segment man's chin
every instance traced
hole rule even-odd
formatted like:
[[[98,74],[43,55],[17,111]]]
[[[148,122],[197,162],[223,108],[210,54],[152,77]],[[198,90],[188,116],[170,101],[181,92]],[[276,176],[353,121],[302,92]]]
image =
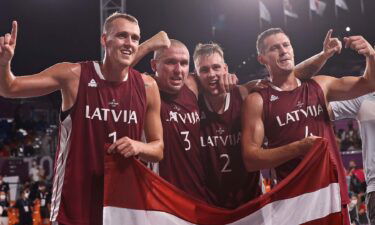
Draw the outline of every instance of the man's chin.
[[[178,85],[180,86],[174,86],[169,89],[170,91],[169,92],[173,94],[175,94],[179,93],[183,85]]]
[[[124,66],[127,66],[128,67],[129,65],[130,67],[133,61],[133,59],[122,59],[121,61],[120,59],[120,64]]]

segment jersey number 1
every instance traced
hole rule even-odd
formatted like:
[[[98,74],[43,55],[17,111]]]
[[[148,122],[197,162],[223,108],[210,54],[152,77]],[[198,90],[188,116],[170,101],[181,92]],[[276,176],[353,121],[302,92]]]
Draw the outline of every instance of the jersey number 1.
[[[117,139],[117,132],[116,131],[111,133],[108,135],[109,138],[113,137],[113,142],[111,143],[115,143]]]

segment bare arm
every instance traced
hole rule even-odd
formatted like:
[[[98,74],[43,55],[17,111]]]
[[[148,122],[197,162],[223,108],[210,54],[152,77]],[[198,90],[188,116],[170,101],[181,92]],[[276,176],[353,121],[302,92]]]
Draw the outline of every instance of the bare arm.
[[[357,77],[349,76],[338,78],[327,76],[319,76],[312,78],[317,81],[322,88],[326,97],[327,102],[334,101],[345,100],[355,98],[373,91],[375,90],[375,51],[371,45],[361,36],[352,36],[344,39],[345,43],[345,47],[349,47],[357,52],[362,55],[366,56],[366,68],[363,76]]]
[[[340,54],[341,53],[342,45],[338,38],[333,38],[331,37],[332,33],[332,29],[327,32],[327,34],[323,43],[323,50],[319,53],[305,60],[297,65],[296,64],[295,70],[295,74],[298,78],[303,79],[309,79],[313,76],[316,75],[325,64],[329,58],[330,58],[336,53]]]
[[[167,33],[163,31],[161,31],[144,42],[139,46],[138,51],[131,65],[131,66],[135,66],[141,59],[149,53],[156,50],[160,48],[168,48],[170,45],[170,40],[168,37]]]
[[[241,137],[242,153],[245,166],[248,171],[255,171],[267,168],[273,168],[298,156],[306,154],[312,145],[316,137],[310,137],[279,147],[271,149],[264,149],[261,147],[264,137],[264,124],[262,119],[263,103],[261,96],[257,93],[251,93],[245,100],[242,107],[242,133]]]
[[[146,139],[148,143],[144,145],[144,149],[140,156],[143,160],[152,162],[159,161],[163,158],[163,150],[164,146],[163,139],[163,133],[161,121],[160,114],[161,103],[159,90],[155,80],[148,76],[144,76],[145,84],[146,85],[147,103],[148,104],[146,114],[145,127],[144,127]]]
[[[160,161],[163,157],[163,150],[164,146],[163,139],[163,133],[161,121],[160,116],[160,110],[161,102],[158,88],[156,83],[154,79],[146,75],[142,75],[146,88],[147,102],[147,106],[144,129],[147,143],[142,142],[137,140],[133,140],[127,137],[123,137],[119,139],[108,148],[108,153],[117,152],[127,158],[133,156],[139,156],[143,161],[148,162],[155,162]]]
[[[262,79],[256,79],[258,80],[253,80],[241,85],[237,85],[239,86],[239,89],[242,99],[245,99],[248,95],[249,94],[254,91],[257,90],[267,87],[268,87],[270,81]]]
[[[78,87],[78,84],[80,72],[80,64],[64,63],[57,64],[39,73],[25,76],[15,76],[11,71],[11,61],[14,55],[16,44],[18,28],[17,22],[13,21],[11,33],[4,36],[0,38],[0,95],[5,97],[12,98],[33,97],[45,95],[57,90],[61,90],[63,98],[63,109],[69,108],[73,105]]]

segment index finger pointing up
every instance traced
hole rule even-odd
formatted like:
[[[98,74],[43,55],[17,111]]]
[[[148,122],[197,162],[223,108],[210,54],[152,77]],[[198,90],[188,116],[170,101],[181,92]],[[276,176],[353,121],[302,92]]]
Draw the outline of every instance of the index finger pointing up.
[[[331,37],[333,31],[331,28],[327,33],[325,38],[324,43],[327,43]]]
[[[17,21],[13,21],[12,26],[11,34],[11,38],[10,43],[12,44],[16,44],[18,30],[18,26]]]

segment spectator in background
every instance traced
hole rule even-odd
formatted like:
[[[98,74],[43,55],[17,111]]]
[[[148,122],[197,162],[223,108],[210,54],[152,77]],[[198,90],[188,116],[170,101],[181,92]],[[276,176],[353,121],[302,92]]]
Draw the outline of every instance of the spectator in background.
[[[40,179],[40,169],[35,160],[33,160],[32,163],[31,167],[29,171],[29,175],[32,182],[38,182]]]
[[[0,192],[2,192],[6,193],[6,196],[8,200],[9,198],[9,193],[10,187],[9,189],[9,184],[3,180],[3,176],[1,174],[0,176]]]
[[[21,193],[21,198],[16,201],[15,208],[17,208],[19,212],[19,224],[22,225],[31,225],[33,224],[32,217],[32,203],[30,199],[29,200],[30,193],[30,189],[28,188],[24,188]]]
[[[0,191],[0,225],[8,225],[8,214],[7,209],[8,211],[9,204],[8,200],[7,195],[4,191]]]
[[[363,201],[364,199],[360,201],[358,208],[358,215],[359,223],[362,224],[369,224],[369,221],[368,220],[366,211],[367,211],[366,205],[364,201]]]
[[[38,189],[36,199],[39,199],[40,201],[40,212],[42,220],[42,224],[49,224],[50,211],[51,203],[51,193],[47,188],[46,182],[40,181],[38,185]]]
[[[355,194],[354,193],[351,197],[351,200],[348,206],[349,206],[350,222],[353,225],[359,225],[358,207],[358,196]]]
[[[353,193],[364,195],[362,194],[366,192],[366,186],[365,177],[363,169],[357,167],[356,163],[354,160],[350,160],[352,161],[349,161],[349,166],[348,175],[350,178],[350,191],[355,192]]]

